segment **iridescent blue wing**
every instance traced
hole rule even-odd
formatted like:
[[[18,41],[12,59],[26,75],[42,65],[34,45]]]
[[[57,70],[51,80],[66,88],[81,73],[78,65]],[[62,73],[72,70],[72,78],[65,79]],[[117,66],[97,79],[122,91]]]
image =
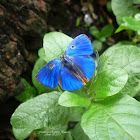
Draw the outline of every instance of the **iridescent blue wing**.
[[[80,89],[83,85],[84,87],[84,85],[80,79],[78,79],[78,78],[71,70],[66,67],[63,67],[60,74],[59,83],[61,87],[65,90],[70,91]]]
[[[73,67],[77,72],[78,70],[82,72],[84,74],[84,78],[86,78],[88,82],[89,79],[90,80],[94,73],[95,69],[95,63],[92,57],[88,56],[77,56],[72,59]]]
[[[91,55],[93,52],[93,50],[91,42],[87,36],[83,34],[82,34],[78,36],[67,46],[67,47],[65,51],[65,55],[72,57],[82,55]]]
[[[71,59],[71,66],[70,68],[66,67],[63,67],[60,74],[59,83],[64,90],[68,90],[68,91],[80,89],[82,86],[86,85],[86,82],[90,82],[89,81],[93,75],[95,68],[95,63],[93,59],[89,56],[77,56]]]
[[[61,61],[61,59],[56,59],[52,61],[51,61],[44,66],[37,74],[36,77],[39,82],[40,83],[51,88],[55,88],[58,84],[59,76],[62,64]]]

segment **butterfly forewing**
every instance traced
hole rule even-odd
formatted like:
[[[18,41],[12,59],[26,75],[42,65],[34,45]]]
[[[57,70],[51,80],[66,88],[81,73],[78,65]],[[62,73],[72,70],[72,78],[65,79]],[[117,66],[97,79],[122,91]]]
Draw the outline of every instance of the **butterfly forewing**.
[[[93,50],[91,42],[87,36],[83,34],[82,34],[78,36],[67,46],[67,47],[65,51],[65,55],[72,57],[82,55],[91,55],[93,52]]]

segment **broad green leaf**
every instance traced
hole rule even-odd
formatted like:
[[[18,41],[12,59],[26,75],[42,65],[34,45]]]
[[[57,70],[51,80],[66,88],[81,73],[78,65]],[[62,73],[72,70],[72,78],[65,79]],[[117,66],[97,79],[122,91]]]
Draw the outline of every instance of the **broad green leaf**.
[[[125,17],[123,18],[124,24],[123,22],[115,32],[116,33],[120,32],[121,31],[127,29],[125,30],[129,29],[135,31],[136,31],[140,30],[140,21],[137,21],[135,18],[131,17]]]
[[[58,99],[61,93],[56,91],[48,93],[45,93],[27,101],[23,103],[16,109],[11,118],[11,122],[14,132],[15,137],[18,139],[24,139],[33,131],[39,129],[46,128],[50,129],[51,127],[54,131],[59,128],[66,127],[67,123],[69,119],[69,109],[58,105]]]
[[[14,97],[21,102],[24,102],[36,96],[36,92],[35,88],[30,85],[23,77],[22,79],[21,79],[25,86],[25,90],[18,95]]]
[[[32,81],[34,85],[38,91],[39,94],[43,93],[43,92],[48,88],[40,84],[36,78],[35,77],[36,75],[39,71],[46,63],[46,61],[41,58],[39,58],[36,62],[33,69],[32,74]]]
[[[64,54],[66,48],[73,39],[70,37],[60,32],[51,32],[46,34],[45,35],[43,41],[43,46],[45,51],[46,57],[47,62],[48,62],[54,59],[59,58],[60,58],[61,55]]]
[[[106,69],[98,73],[97,74],[95,78],[93,83],[91,85],[88,91],[89,93],[93,93],[92,96],[92,98],[97,98],[95,99],[99,98],[98,99],[104,98],[108,96],[111,96],[117,93],[123,88],[126,83],[128,78],[128,74],[122,69],[118,68],[108,68],[110,69]]]
[[[123,23],[123,17],[128,16],[132,16],[132,17],[137,13],[139,13],[139,10],[135,7],[133,5],[133,1],[131,0],[112,0],[112,9],[115,16],[116,16],[117,22],[120,26],[121,23]]]
[[[84,132],[80,125],[80,123],[76,124],[74,128],[71,132],[72,136],[73,136],[74,140],[91,140],[89,138]]]
[[[70,111],[69,121],[73,122],[77,122],[81,120],[82,115],[84,111],[84,108],[76,107],[72,107],[71,106]]]
[[[140,55],[140,48],[137,47],[133,45],[123,45],[123,43],[119,43],[111,47],[103,53],[104,54],[100,57],[100,61],[99,72],[105,69],[113,67],[117,67],[122,69],[126,71],[128,74],[128,80],[124,87],[120,92],[123,93],[128,94],[133,97],[135,96],[140,89]]]
[[[38,53],[39,57],[46,61],[47,63],[47,58],[46,57],[44,48],[40,48],[38,51]]]
[[[36,62],[33,69],[32,74],[32,81],[38,92],[40,94],[44,92],[48,92],[53,91],[58,89],[52,89],[43,85],[41,85],[35,77],[36,75],[39,71],[40,69],[41,71],[41,69],[46,63],[46,61],[41,58],[39,58]]]
[[[108,37],[113,33],[114,27],[113,25],[108,24],[104,26],[101,31],[101,35],[106,38],[107,37]]]
[[[89,98],[86,97],[79,94],[78,94],[71,92],[66,91],[64,92],[63,92],[59,98],[58,103],[63,106],[69,107],[78,106],[85,107],[90,105],[90,101]]]
[[[123,96],[119,94],[112,96],[105,99],[106,100],[98,101],[94,102],[87,111],[83,114],[82,118],[81,125],[84,131],[89,137],[92,140],[100,140],[98,139],[109,140],[111,139],[116,140],[139,140],[140,138],[140,132],[139,134],[140,126],[140,103],[133,98],[127,95]]]
[[[20,140],[23,140],[28,137],[31,133],[30,128],[28,129],[27,127],[26,130],[22,129],[17,129],[13,127],[12,129],[15,137]]]

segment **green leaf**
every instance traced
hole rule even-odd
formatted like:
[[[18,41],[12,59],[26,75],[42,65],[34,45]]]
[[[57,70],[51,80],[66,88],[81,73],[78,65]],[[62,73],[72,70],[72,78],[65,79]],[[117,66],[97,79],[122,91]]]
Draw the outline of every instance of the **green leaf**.
[[[27,127],[26,130],[22,129],[17,129],[13,127],[12,129],[15,137],[20,140],[23,140],[28,137],[31,133],[30,128],[28,129]]]
[[[32,74],[32,81],[37,90],[40,95],[42,93],[48,88],[40,84],[36,78],[35,77],[36,75],[39,71],[46,63],[46,61],[41,58],[39,58],[36,62],[33,69]]]
[[[44,48],[40,48],[38,51],[38,53],[39,57],[43,59],[43,60],[47,62],[47,58],[46,57]]]
[[[62,93],[58,101],[59,104],[63,106],[69,107],[78,106],[85,107],[90,105],[90,101],[89,98],[86,97],[79,94],[78,94],[71,92],[66,91]]]
[[[94,40],[92,44],[93,48],[94,48],[94,52],[96,52],[96,50],[99,51],[101,51],[103,47],[102,44],[102,42],[98,40]]]
[[[96,26],[92,26],[92,28],[91,26],[89,30],[91,35],[94,36],[99,39],[101,35],[100,32]]]
[[[102,35],[96,26],[94,26],[90,27],[89,31],[90,29],[90,33],[93,37],[94,36],[102,42],[105,42],[106,40],[107,39],[103,36]]]
[[[90,34],[94,36],[99,40],[102,42],[105,42],[107,37],[109,37],[112,33],[114,29],[113,25],[108,25],[110,24],[106,25],[102,28],[101,33],[96,26],[94,26],[90,27]]]
[[[107,25],[106,25],[102,28],[101,32],[102,36],[106,38],[107,37],[111,36],[112,32],[113,34],[114,26],[109,24]]]
[[[72,135],[75,140],[91,140],[89,138],[84,132],[80,125],[80,123],[76,124],[76,125],[72,131],[71,132]]]
[[[41,58],[39,58],[36,62],[33,69],[32,74],[32,81],[38,92],[40,94],[44,92],[56,91],[57,89],[56,88],[54,89],[41,85],[35,77],[36,75],[46,63],[46,61]]]
[[[120,26],[121,23],[123,23],[123,17],[128,16],[132,16],[132,17],[137,13],[139,13],[139,10],[135,7],[133,5],[133,1],[131,0],[112,0],[112,9],[114,14],[115,14],[117,21],[117,22]]]
[[[108,12],[112,12],[111,1],[108,1],[106,7]]]
[[[79,27],[80,23],[80,17],[77,17],[76,22],[76,27]]]
[[[126,83],[128,78],[128,74],[122,69],[118,68],[108,68],[110,69],[106,69],[98,73],[97,73],[96,77],[94,81],[91,85],[88,91],[89,93],[93,93],[92,95],[92,99],[93,98],[99,99],[104,98],[108,96],[111,96],[117,93],[123,88]]]
[[[36,96],[36,92],[35,88],[30,85],[23,77],[22,79],[21,79],[25,86],[25,90],[18,95],[14,97],[21,102],[24,102]]]
[[[82,117],[81,125],[84,131],[89,137],[92,140],[97,140],[101,139],[108,140],[112,139],[117,140],[138,140],[140,139],[140,135],[139,131],[140,129],[140,103],[131,97],[127,95],[123,96],[119,94],[116,95],[111,97],[109,97],[102,101],[94,102],[91,106],[84,114]]]
[[[116,33],[120,32],[121,31],[127,29],[125,30],[129,29],[135,31],[136,31],[140,30],[140,21],[137,21],[135,18],[131,17],[125,17],[123,18],[124,24],[123,22],[115,32]]]
[[[128,80],[124,87],[120,92],[126,94],[130,95],[130,96],[134,97],[140,89],[140,55],[140,48],[137,47],[133,45],[123,45],[123,43],[121,42],[111,47],[103,53],[104,54],[100,57],[100,61],[99,72],[100,72],[105,69],[113,67],[117,67],[122,69],[126,71],[128,74]],[[125,42],[124,44],[126,44]]]
[[[65,140],[73,140],[73,136],[72,138],[71,133],[67,133],[65,137]]]
[[[48,137],[45,132],[45,134],[42,134],[38,135],[38,139],[41,140],[64,140],[64,136],[66,136],[64,134],[60,135],[55,134],[57,135],[55,136],[49,136],[50,135],[52,135],[48,132],[47,131],[48,135]],[[58,131],[58,133],[59,133],[59,132]]]
[[[18,139],[24,139],[33,131],[38,129],[47,128],[53,128],[50,130],[55,130],[62,127],[66,128],[67,123],[69,119],[69,109],[58,105],[58,99],[61,93],[56,91],[53,92],[42,94],[38,96],[23,103],[16,109],[11,118],[11,122],[14,132],[15,137]]]
[[[70,111],[69,121],[74,122],[81,121],[81,118],[83,114],[84,110],[84,108],[76,107],[72,107],[71,106]]]
[[[59,58],[63,53],[64,55],[65,49],[73,39],[70,37],[60,32],[51,32],[46,34],[45,35],[43,41],[43,45],[45,52],[47,62],[48,62],[54,59]]]
[[[133,0],[133,3],[136,4],[140,4],[140,0]]]

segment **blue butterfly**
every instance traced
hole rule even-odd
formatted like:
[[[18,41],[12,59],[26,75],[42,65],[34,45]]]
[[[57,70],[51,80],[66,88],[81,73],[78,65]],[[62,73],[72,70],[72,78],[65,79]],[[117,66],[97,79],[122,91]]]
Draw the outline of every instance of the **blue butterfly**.
[[[51,88],[55,88],[58,84],[58,82],[62,89],[69,91],[80,89],[83,86],[90,80],[93,75],[95,68],[95,63],[92,57],[90,56],[93,52],[92,44],[87,36],[83,34],[77,36],[67,47],[65,51],[65,55],[63,55],[62,54],[61,59],[55,59],[46,64],[37,74],[36,77],[38,81],[42,84]]]

